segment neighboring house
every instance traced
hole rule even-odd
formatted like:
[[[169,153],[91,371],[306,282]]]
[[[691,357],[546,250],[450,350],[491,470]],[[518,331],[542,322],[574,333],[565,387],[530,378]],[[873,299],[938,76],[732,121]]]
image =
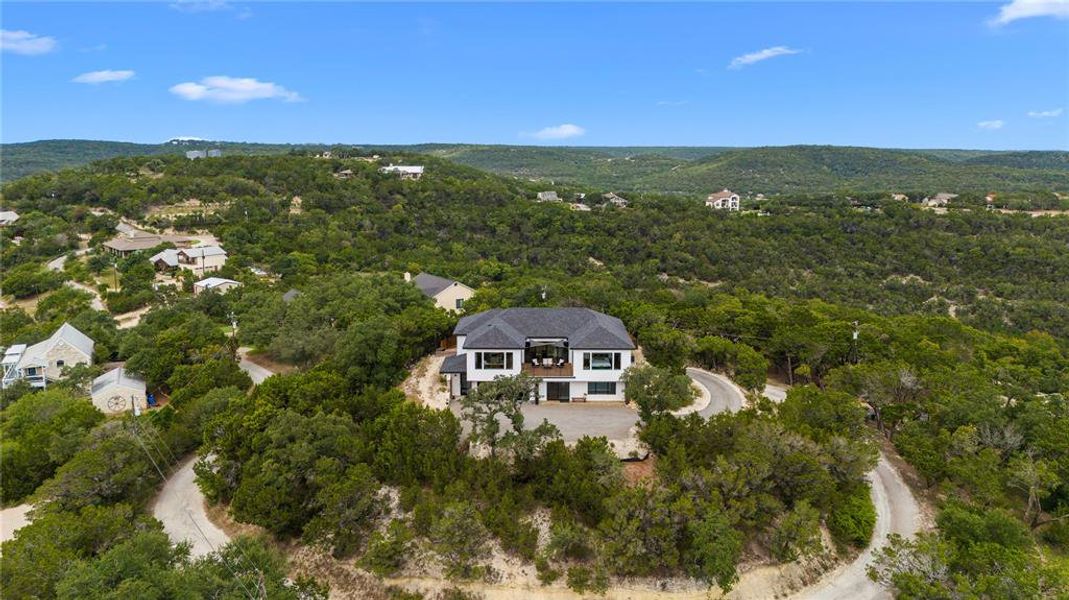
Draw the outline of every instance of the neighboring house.
[[[624,208],[629,205],[629,201],[613,192],[603,194],[602,198],[607,202],[615,206],[620,208]]]
[[[891,196],[892,200],[899,201],[908,201],[908,197],[906,194],[898,193],[892,193]]]
[[[225,250],[218,246],[203,246],[177,250],[178,267],[191,270],[196,275],[202,275],[219,270],[226,264],[227,254]]]
[[[724,190],[710,194],[705,201],[706,206],[719,210],[740,211],[740,197],[736,194],[725,188]]]
[[[19,219],[19,215],[14,211],[0,211],[0,227],[4,227],[12,225]]]
[[[405,273],[405,280],[414,283],[425,295],[434,300],[437,306],[448,311],[458,312],[463,309],[464,302],[471,298],[474,293],[473,289],[458,281],[449,279],[426,273],[420,273],[413,279],[409,273]]]
[[[164,249],[148,259],[157,271],[169,271],[179,268],[178,249]]]
[[[538,398],[557,401],[624,401],[624,389],[620,377],[633,362],[635,345],[620,319],[585,308],[509,308],[489,310],[461,318],[455,329],[457,354],[446,358],[439,371],[447,376],[451,397],[463,395],[483,382],[523,373],[539,378]]]
[[[290,214],[302,214],[302,197],[294,195],[291,201],[289,211]]]
[[[926,197],[922,202],[923,206],[934,207],[946,207],[949,202],[959,196],[956,194],[948,193],[942,192],[944,193],[938,193],[931,197]]]
[[[217,158],[222,156],[222,151],[219,149],[211,149],[207,151],[207,157],[212,158]]]
[[[46,387],[48,383],[63,378],[63,368],[84,364],[92,364],[94,341],[69,323],[65,323],[47,339],[31,346],[23,344],[14,345],[6,350],[2,361],[3,371],[2,386],[5,388],[19,380],[26,380],[32,387]]]
[[[556,202],[560,201],[560,199],[555,191],[544,191],[542,192],[538,192],[537,197],[537,201],[542,202]]]
[[[212,290],[217,292],[223,294],[234,288],[241,286],[240,282],[226,278],[216,277],[208,277],[208,278],[195,282],[193,288],[194,295],[207,291]]]
[[[395,165],[390,164],[390,165],[379,168],[380,173],[393,174],[398,174],[402,180],[403,179],[417,180],[421,178],[424,172],[424,166],[417,166]]]
[[[91,397],[93,405],[102,412],[109,415],[123,412],[133,409],[136,413],[147,409],[147,389],[145,381],[131,374],[122,367],[118,367],[94,379],[91,388]]]
[[[165,249],[150,257],[150,261],[158,271],[167,271],[181,268],[190,270],[196,275],[201,276],[207,273],[217,271],[225,265],[227,254],[220,246],[205,246],[196,248],[180,249]]]
[[[186,158],[192,160],[198,159],[202,159],[207,157],[207,152],[202,150],[193,150],[185,152]]]
[[[166,242],[170,242],[179,247],[188,247],[195,241],[178,235],[159,235],[140,232],[132,235],[121,234],[103,243],[103,247],[115,254],[124,258],[134,253],[154,248]]]
[[[588,212],[592,209],[587,205],[583,203],[570,203],[569,208],[574,211]]]
[[[345,180],[351,179],[355,175],[351,169],[344,169],[333,174],[334,178]]]

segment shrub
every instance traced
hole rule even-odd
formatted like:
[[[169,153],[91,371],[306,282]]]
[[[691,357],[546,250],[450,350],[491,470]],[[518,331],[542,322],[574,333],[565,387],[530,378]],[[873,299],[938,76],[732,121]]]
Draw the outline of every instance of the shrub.
[[[833,538],[837,544],[854,546],[860,548],[867,546],[871,539],[876,519],[875,508],[871,500],[868,485],[860,485],[855,487],[835,502],[826,519],[826,523]]]
[[[411,530],[402,520],[394,519],[388,526],[384,532],[376,532],[371,535],[366,552],[360,561],[359,565],[382,577],[391,575],[403,567],[413,536]]]

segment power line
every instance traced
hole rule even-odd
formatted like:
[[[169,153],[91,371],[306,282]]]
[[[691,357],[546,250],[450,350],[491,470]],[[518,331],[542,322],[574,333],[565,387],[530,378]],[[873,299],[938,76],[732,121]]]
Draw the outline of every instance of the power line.
[[[245,592],[250,600],[257,600],[238,576],[224,555],[216,551],[214,547],[204,534],[200,527],[187,509],[187,512],[193,524],[212,551],[218,555],[225,566]],[[160,476],[162,481],[166,486],[167,478],[146,445],[137,429],[136,416],[134,419],[134,427],[126,429],[133,435]],[[259,574],[259,569],[254,568]]]

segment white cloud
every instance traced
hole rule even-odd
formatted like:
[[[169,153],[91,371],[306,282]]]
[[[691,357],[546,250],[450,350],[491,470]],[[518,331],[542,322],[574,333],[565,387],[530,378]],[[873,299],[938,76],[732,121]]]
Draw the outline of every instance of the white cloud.
[[[530,135],[532,137],[542,140],[555,140],[572,138],[584,135],[587,131],[582,127],[568,123],[554,126],[546,127]]]
[[[269,99],[278,99],[288,102],[296,102],[304,100],[297,92],[291,91],[280,85],[270,82],[261,82],[254,78],[236,78],[225,76],[210,76],[202,79],[198,82],[186,82],[175,85],[169,89],[172,93],[184,99],[193,101],[204,100],[218,103],[233,104],[245,103],[252,100]]]
[[[130,70],[101,70],[84,73],[72,79],[72,82],[88,84],[98,84],[110,82],[121,82],[134,77],[136,71]]]
[[[762,61],[780,56],[792,55],[800,53],[803,51],[783,46],[775,46],[735,57],[727,67],[731,69],[738,69]]]
[[[225,0],[178,0],[171,4],[170,7],[181,12],[193,13],[208,12],[213,12],[225,10],[230,10],[234,7]]]
[[[1029,111],[1027,114],[1028,117],[1035,118],[1053,118],[1061,116],[1063,113],[1063,108],[1056,108],[1056,109],[1040,111]]]
[[[991,26],[1002,26],[1017,20],[1038,17],[1052,17],[1060,19],[1069,19],[1069,0],[1014,0],[1000,7],[999,15],[988,21]]]
[[[1002,128],[1006,123],[1002,120],[985,120],[977,123],[977,126],[982,129],[989,130],[997,130]]]
[[[21,30],[6,30],[0,30],[0,47],[3,51],[26,55],[37,55],[49,53],[58,47],[55,38],[35,34]]]

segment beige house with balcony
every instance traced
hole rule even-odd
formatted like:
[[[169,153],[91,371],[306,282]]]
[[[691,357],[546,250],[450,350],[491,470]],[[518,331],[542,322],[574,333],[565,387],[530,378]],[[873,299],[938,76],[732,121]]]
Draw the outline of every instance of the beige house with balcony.
[[[1,363],[3,371],[2,387],[6,388],[20,380],[25,380],[33,387],[42,388],[64,377],[63,369],[79,365],[92,365],[95,342],[69,323],[64,323],[47,339],[34,345],[16,344],[6,349]]]

